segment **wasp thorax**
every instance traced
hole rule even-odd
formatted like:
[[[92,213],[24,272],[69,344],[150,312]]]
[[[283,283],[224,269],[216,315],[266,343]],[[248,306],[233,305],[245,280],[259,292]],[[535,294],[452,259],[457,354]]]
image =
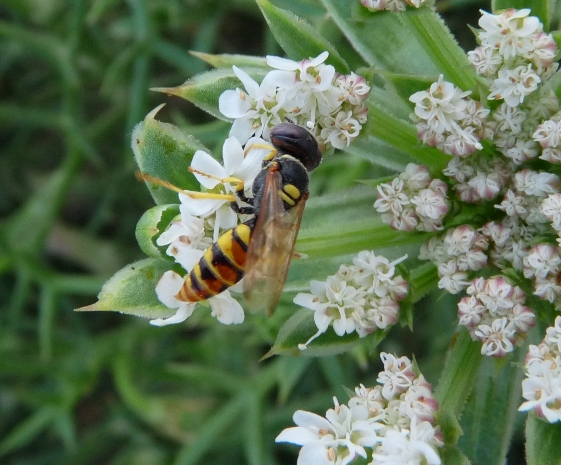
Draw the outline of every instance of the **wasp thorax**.
[[[281,123],[272,128],[270,134],[270,138],[273,145],[281,152],[293,156],[303,164],[307,171],[311,171],[317,167],[321,162],[322,158],[322,154],[316,140],[312,134],[304,128],[291,123]]]

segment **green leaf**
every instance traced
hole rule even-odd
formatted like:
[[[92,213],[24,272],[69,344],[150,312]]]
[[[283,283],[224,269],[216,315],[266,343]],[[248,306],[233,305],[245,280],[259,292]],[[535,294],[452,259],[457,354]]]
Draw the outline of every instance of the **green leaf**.
[[[208,151],[202,144],[172,124],[160,122],[155,119],[155,115],[163,105],[161,105],[149,113],[144,120],[135,127],[132,134],[132,147],[140,172],[170,183],[183,190],[200,190],[200,185],[189,169],[194,153],[198,150]],[[154,199],[157,204],[172,204],[178,202],[178,194],[172,190],[156,184],[148,182],[147,185]]]
[[[561,441],[561,423],[550,424],[540,419],[532,413],[527,416],[525,431],[526,441],[526,456],[528,465],[561,465],[561,454],[559,453]]]
[[[131,264],[119,271],[105,283],[98,297],[98,301],[94,304],[76,309],[78,311],[114,311],[152,319],[170,317],[175,313],[175,309],[169,309],[160,303],[155,292],[155,287],[162,274],[172,268],[168,262],[151,258],[147,258]]]
[[[216,68],[230,68],[234,65],[238,67],[247,67],[262,68],[266,70],[270,70],[264,57],[234,54],[210,54],[201,52],[189,51],[192,55],[202,60]]]
[[[311,57],[315,57],[325,51],[329,51],[329,56],[326,62],[333,65],[340,73],[347,73],[350,71],[347,64],[337,51],[334,46],[318,34],[318,31],[306,21],[290,12],[276,7],[267,0],[256,0],[271,30],[277,41],[290,58],[299,61]]]
[[[525,8],[530,8],[531,11],[530,15],[539,17],[544,27],[544,31],[549,31],[550,23],[554,10],[555,2],[550,0],[493,0],[491,4],[492,6],[492,12],[499,15],[501,11],[511,8],[519,10]]]
[[[225,91],[241,87],[241,82],[231,68],[221,68],[199,74],[190,79],[180,86],[169,88],[153,88],[152,90],[165,93],[169,95],[176,95],[189,101],[215,117],[223,120],[227,120],[219,110],[218,104],[220,95]],[[263,79],[270,69],[244,67],[244,71],[255,80],[260,83]]]
[[[467,57],[441,19],[430,7],[426,6],[416,10],[409,10],[404,13],[383,12],[358,15],[353,10],[353,3],[336,0],[321,0],[327,10],[355,48],[363,57],[368,64],[400,74],[436,75],[443,73],[446,79],[453,82],[462,89],[469,90],[475,88],[476,74]]]
[[[438,451],[443,464],[444,465],[470,465],[470,461],[461,451],[457,446],[447,446],[442,449]]]
[[[379,68],[405,74],[437,75],[439,71],[426,54],[421,45],[417,42],[410,25],[404,24],[401,20],[402,14],[387,12],[365,15],[359,18],[354,12],[353,2],[336,0],[321,0],[328,12],[352,45],[369,65],[374,65]]]
[[[0,442],[0,457],[20,448],[27,446],[29,447],[29,443],[33,440],[46,429],[56,416],[56,410],[49,406],[38,409],[33,415],[27,417],[19,423],[11,427],[11,431],[7,432]]]
[[[301,309],[294,314],[281,328],[278,333],[277,338],[273,346],[263,358],[265,358],[275,355],[310,356],[322,356],[339,354],[348,351],[358,343],[360,339],[356,332],[342,336],[337,336],[331,327],[324,333],[318,337],[304,350],[299,350],[298,345],[305,343],[318,331],[314,321],[313,312],[307,309]]]
[[[346,152],[365,159],[376,165],[389,169],[396,172],[403,172],[408,164],[418,161],[407,153],[392,146],[382,140],[366,134],[367,135],[359,137],[344,151]]]
[[[436,389],[435,396],[439,404],[439,415],[446,444],[454,444],[461,431],[457,419],[460,415],[467,398],[474,385],[477,372],[482,359],[480,343],[472,341],[468,332],[462,328],[447,355],[445,365]]]
[[[524,373],[520,368],[526,351],[519,348],[507,359],[498,360],[491,357],[483,357],[483,361],[474,384],[474,389],[468,401],[460,422],[464,435],[460,437],[458,444],[462,450],[474,464],[502,465],[506,462],[506,457],[514,428],[515,418],[520,401],[521,382]],[[559,457],[559,448],[555,457]],[[553,464],[550,460],[544,463]]]
[[[410,285],[409,295],[412,302],[417,302],[429,292],[437,288],[437,284],[439,279],[438,275],[437,268],[431,261],[424,263],[421,265],[414,268],[410,271],[410,275],[407,279]]]
[[[467,55],[461,48],[439,15],[427,6],[414,11],[410,10],[407,14],[401,16],[406,29],[412,31],[412,39],[418,41],[435,65],[448,81],[452,82],[463,90],[474,90],[479,80],[474,68],[468,59]]]
[[[157,246],[156,241],[162,233],[179,213],[179,205],[170,204],[168,205],[160,205],[153,207],[145,212],[137,223],[135,234],[138,243],[143,252],[150,257],[158,259],[171,260],[170,256],[166,254],[167,246]]]

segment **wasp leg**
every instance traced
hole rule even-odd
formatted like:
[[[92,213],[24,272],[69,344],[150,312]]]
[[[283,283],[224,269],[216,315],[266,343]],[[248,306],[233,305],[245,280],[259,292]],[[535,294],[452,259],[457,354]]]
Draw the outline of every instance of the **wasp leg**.
[[[224,200],[230,202],[236,202],[236,196],[229,194],[222,194],[207,192],[201,192],[185,190],[178,187],[168,182],[145,173],[136,172],[137,179],[159,185],[168,189],[195,199],[209,199]]]

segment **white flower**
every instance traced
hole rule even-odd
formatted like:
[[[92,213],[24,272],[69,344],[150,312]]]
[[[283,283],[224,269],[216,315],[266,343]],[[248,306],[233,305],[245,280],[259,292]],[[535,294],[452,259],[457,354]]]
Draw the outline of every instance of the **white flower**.
[[[514,330],[510,328],[508,320],[506,317],[502,317],[493,321],[491,326],[487,325],[479,325],[474,332],[475,336],[483,342],[481,354],[489,356],[502,357],[513,350],[513,343],[515,332]]]
[[[276,99],[277,86],[291,85],[295,79],[294,74],[277,72],[267,74],[260,85],[241,69],[233,66],[234,72],[246,89],[227,90],[219,96],[219,110],[225,116],[235,120],[230,131],[230,136],[236,137],[242,145],[253,135],[268,137],[268,126],[283,122],[278,114],[278,107]]]
[[[423,216],[432,219],[440,219],[444,217],[448,211],[448,206],[445,196],[439,192],[436,192],[431,189],[423,189],[416,196],[411,199],[411,203],[416,204],[416,212],[419,216]]]
[[[533,134],[534,140],[538,142],[543,148],[556,147],[560,145],[561,139],[561,122],[558,118],[554,119],[553,118],[544,122],[538,126]]]
[[[367,454],[364,447],[373,447],[379,440],[376,431],[380,426],[361,420],[353,421],[352,412],[346,405],[340,405],[335,398],[335,409],[328,410],[325,418],[313,413],[299,410],[294,413],[293,420],[297,426],[283,430],[276,438],[275,442],[288,442],[302,446],[297,463],[301,465],[330,464],[346,465],[359,456],[366,458]]]
[[[557,230],[561,229],[561,193],[549,194],[548,198],[544,199],[541,205],[542,212],[551,223],[553,227]]]
[[[194,175],[204,188],[215,189],[220,185],[225,193],[234,193],[236,185],[226,180],[233,178],[243,181],[245,194],[250,197],[253,181],[261,169],[264,156],[270,151],[266,147],[270,146],[274,150],[272,146],[261,138],[252,138],[247,142],[245,150],[236,137],[229,137],[223,144],[223,153],[224,167],[219,162],[206,152],[199,150],[195,152],[191,165]],[[220,229],[227,229],[235,227],[238,222],[238,216],[230,207],[226,199],[204,199],[193,198],[184,194],[179,195],[182,204],[188,212],[195,216],[205,218],[215,213],[214,230],[214,242],[218,239]]]
[[[491,92],[488,96],[488,100],[497,100],[504,99],[505,103],[510,106],[517,106],[523,102],[526,96],[533,92],[537,89],[541,79],[538,75],[532,68],[531,64],[518,66],[516,69],[501,68],[498,73],[498,78],[493,80],[490,87]]]
[[[503,62],[503,58],[496,50],[489,46],[478,46],[472,51],[468,51],[468,57],[470,61],[475,68],[477,73],[488,77],[496,73]]]
[[[472,93],[471,91],[463,92],[456,88],[452,83],[443,81],[443,75],[440,75],[438,81],[432,84],[428,91],[420,91],[410,96],[409,100],[416,104],[415,109],[415,115],[429,124],[431,129],[438,133],[442,133],[456,129],[457,125],[456,121],[464,118],[467,101],[463,98]]]
[[[550,275],[557,275],[561,264],[561,258],[558,247],[548,244],[536,244],[531,251],[523,260],[524,266],[524,275],[528,278],[536,276],[539,279],[543,279]]]
[[[320,133],[323,140],[338,149],[346,149],[350,144],[359,134],[362,127],[360,123],[355,119],[352,111],[345,112],[340,110],[335,116],[336,117],[328,116],[324,117],[322,121],[324,126]]]
[[[440,465],[441,460],[437,452],[431,444],[434,440],[435,436],[435,430],[429,422],[425,421],[419,422],[416,419],[411,422],[411,427],[410,431],[403,429],[400,432],[392,429],[388,430],[380,445],[372,456],[373,460],[369,465],[410,465],[417,464]]]
[[[559,177],[553,173],[543,172],[536,172],[529,169],[524,169],[524,170],[517,172],[514,179],[517,190],[530,196],[543,197],[547,197],[548,195],[557,193],[561,184]]]
[[[524,56],[533,48],[532,43],[532,34],[538,32],[541,26],[537,17],[529,16],[531,9],[525,9],[517,10],[513,9],[509,9],[498,15],[493,15],[481,10],[482,16],[479,21],[479,25],[483,30],[478,35],[483,45],[498,49],[499,53],[506,59],[520,55]]]
[[[399,215],[403,211],[403,207],[410,204],[410,201],[407,195],[403,192],[404,182],[398,177],[393,179],[391,183],[382,183],[377,186],[377,199],[374,204],[374,206],[378,212],[382,213],[390,211],[395,215]]]
[[[371,251],[362,251],[353,259],[353,263],[356,267],[353,278],[354,282],[360,286],[364,286],[367,293],[373,293],[380,298],[390,294],[395,298],[399,296],[398,300],[402,300],[405,295],[401,290],[397,296],[393,291],[395,270],[395,266],[407,258],[407,254],[391,263],[386,257],[381,256],[377,256]]]
[[[384,371],[379,373],[377,380],[382,386],[382,394],[385,399],[390,400],[394,399],[399,394],[403,393],[410,387],[415,376],[410,360],[406,357],[396,358],[394,355],[382,352],[380,356],[384,365]]]

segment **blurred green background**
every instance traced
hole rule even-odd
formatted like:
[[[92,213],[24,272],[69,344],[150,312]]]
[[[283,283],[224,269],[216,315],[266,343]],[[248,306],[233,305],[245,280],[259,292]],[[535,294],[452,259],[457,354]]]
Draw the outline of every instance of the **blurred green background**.
[[[373,385],[380,367],[366,345],[344,356],[317,359],[280,357],[258,362],[273,342],[280,322],[253,315],[239,327],[223,327],[205,312],[198,312],[184,324],[161,328],[151,327],[146,320],[112,313],[76,313],[73,309],[93,303],[104,281],[126,264],[143,257],[133,236],[137,220],[153,203],[143,184],[136,181],[130,141],[131,130],[155,105],[168,103],[157,117],[182,127],[218,155],[230,125],[214,120],[183,100],[148,91],[152,87],[171,87],[206,69],[206,64],[187,53],[191,50],[211,53],[282,54],[253,1],[183,0],[2,0],[0,10],[0,463],[13,465],[72,464],[184,464],[203,463],[296,464],[297,447],[274,445],[275,435],[292,424],[292,413],[299,408],[324,414],[336,394],[344,402],[348,398],[342,386]],[[426,310],[436,304],[444,306],[450,303],[438,296],[421,304],[415,316],[415,334],[396,327],[380,349],[415,356],[428,379],[435,383],[455,319],[453,312],[448,320]],[[337,154],[322,165],[312,180],[316,194],[351,187],[356,179],[374,177],[379,171],[366,161]],[[342,51],[348,46],[316,0],[274,2],[303,16]],[[473,48],[473,37],[465,22],[476,25],[478,4],[453,1],[440,7],[464,48]]]

